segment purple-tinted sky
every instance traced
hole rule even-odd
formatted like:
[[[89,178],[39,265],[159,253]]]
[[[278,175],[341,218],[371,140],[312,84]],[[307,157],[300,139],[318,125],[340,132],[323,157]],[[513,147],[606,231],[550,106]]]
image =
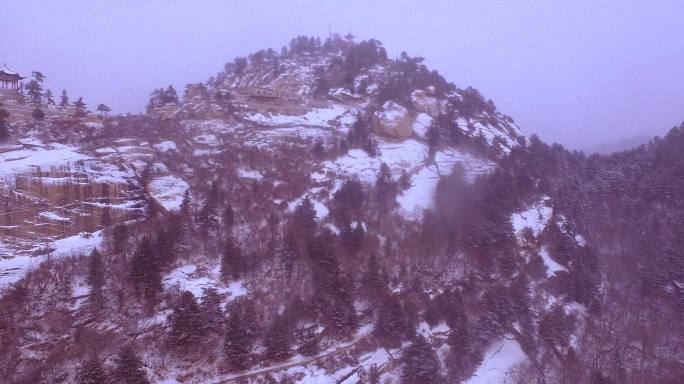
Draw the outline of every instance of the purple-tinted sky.
[[[473,85],[515,119],[526,133],[537,132],[545,141],[558,141],[574,149],[641,134],[662,134],[684,119],[684,0],[489,1],[253,1],[46,1],[2,0],[0,10],[0,61],[25,74],[38,69],[47,76],[46,86],[57,92],[66,87],[72,96],[83,96],[90,107],[104,101],[118,112],[142,111],[150,89],[171,84],[182,90],[185,83],[203,81],[220,70],[225,62],[263,48],[280,48],[297,34],[327,36],[329,22],[334,32],[351,32],[359,38],[377,38],[383,42],[391,56],[403,51],[426,57],[426,63],[459,86]]]

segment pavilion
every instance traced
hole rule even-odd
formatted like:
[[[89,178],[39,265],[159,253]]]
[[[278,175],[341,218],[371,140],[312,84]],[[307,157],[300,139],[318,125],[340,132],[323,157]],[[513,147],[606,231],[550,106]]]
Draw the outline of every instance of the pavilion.
[[[4,63],[0,69],[0,90],[14,90],[20,92],[23,88],[21,80],[26,79],[18,73],[10,70]]]

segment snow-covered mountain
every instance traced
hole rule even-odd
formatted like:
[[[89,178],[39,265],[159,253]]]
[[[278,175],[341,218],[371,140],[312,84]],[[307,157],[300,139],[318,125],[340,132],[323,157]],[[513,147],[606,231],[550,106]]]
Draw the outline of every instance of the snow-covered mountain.
[[[0,184],[4,205],[0,242],[0,382],[96,382],[106,375],[119,382],[200,383],[403,383],[604,382],[630,374],[641,379],[677,374],[677,367],[652,375],[658,363],[676,361],[683,351],[672,345],[673,359],[662,349],[646,347],[631,332],[623,332],[618,355],[625,363],[618,372],[613,357],[603,356],[594,338],[616,336],[606,320],[616,321],[614,303],[605,297],[623,283],[608,277],[603,265],[616,256],[618,247],[607,245],[612,232],[599,225],[603,213],[641,177],[636,160],[627,167],[613,158],[591,160],[525,137],[514,122],[472,88],[460,89],[406,54],[392,61],[377,40],[357,43],[339,38],[323,42],[300,36],[280,53],[268,49],[233,61],[206,82],[188,85],[180,98],[171,87],[154,90],[145,115],[84,120],[57,116],[42,122],[20,121],[11,123],[12,139],[0,148]],[[661,293],[681,289],[681,276],[667,276]],[[681,337],[662,330],[655,343]],[[640,353],[627,347],[642,348],[641,374],[634,371]],[[647,317],[651,325],[672,317],[659,318]]]

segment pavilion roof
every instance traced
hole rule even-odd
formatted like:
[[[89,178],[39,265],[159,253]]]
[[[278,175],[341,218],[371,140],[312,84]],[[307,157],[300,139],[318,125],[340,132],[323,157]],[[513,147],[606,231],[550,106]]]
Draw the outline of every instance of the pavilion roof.
[[[6,64],[3,64],[0,68],[0,75],[5,75],[5,77],[17,78],[15,79],[20,80],[26,78],[22,76],[17,72],[15,72],[9,69]]]

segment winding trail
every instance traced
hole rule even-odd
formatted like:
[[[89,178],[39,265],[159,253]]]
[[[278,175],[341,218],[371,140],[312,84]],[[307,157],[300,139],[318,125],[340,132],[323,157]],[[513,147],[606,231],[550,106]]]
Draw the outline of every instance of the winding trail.
[[[277,364],[251,371],[230,376],[215,382],[212,384],[222,384],[235,383],[247,379],[271,373],[280,371],[294,367],[308,365],[319,361],[326,358],[334,356],[347,351],[354,347],[359,342],[365,339],[372,334],[372,330],[364,333],[356,337],[350,341],[334,349],[326,351],[318,355],[294,361]]]

